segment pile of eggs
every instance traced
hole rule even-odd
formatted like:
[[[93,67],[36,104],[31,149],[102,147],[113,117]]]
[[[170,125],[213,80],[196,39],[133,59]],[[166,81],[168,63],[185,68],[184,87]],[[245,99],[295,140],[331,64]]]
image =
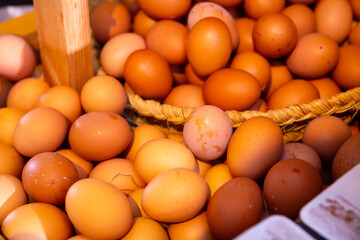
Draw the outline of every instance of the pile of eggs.
[[[253,117],[234,129],[224,110],[238,110],[255,109],[264,111],[332,96],[338,92],[360,86],[359,1],[331,0],[282,0],[260,1],[256,0],[166,1],[125,0],[100,3],[91,9],[90,19],[94,38],[101,44],[100,61],[104,74],[95,76],[88,80],[79,92],[68,86],[50,86],[37,72],[37,58],[29,43],[19,36],[8,34],[0,35],[0,224],[0,239],[232,239],[271,214],[280,214],[296,220],[302,207],[330,184],[360,162],[360,143],[359,122],[355,117],[350,126],[337,116],[322,116],[310,121],[305,128],[301,141],[285,143],[281,129],[271,118]],[[145,124],[131,127],[124,111],[127,104],[126,91],[132,91],[144,98],[182,107],[195,108],[180,132],[168,132],[156,125]]]

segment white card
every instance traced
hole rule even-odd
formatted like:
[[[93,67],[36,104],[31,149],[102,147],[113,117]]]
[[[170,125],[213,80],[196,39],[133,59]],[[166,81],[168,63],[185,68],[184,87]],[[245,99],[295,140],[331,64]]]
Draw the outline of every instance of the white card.
[[[250,239],[253,240],[290,240],[288,239],[295,240],[314,240],[315,238],[310,235],[292,220],[282,215],[275,214],[268,217],[263,220],[257,224],[247,230],[235,238],[233,240],[246,240]]]
[[[300,218],[303,223],[323,237],[330,240],[345,240],[360,239],[360,163],[332,184],[302,208],[300,212]]]

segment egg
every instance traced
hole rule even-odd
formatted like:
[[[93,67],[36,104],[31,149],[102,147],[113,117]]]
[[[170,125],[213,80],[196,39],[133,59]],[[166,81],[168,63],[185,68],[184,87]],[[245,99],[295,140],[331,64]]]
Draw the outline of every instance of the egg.
[[[182,168],[173,168],[159,174],[149,182],[142,193],[141,202],[142,207],[148,216],[160,222],[169,223],[179,223],[190,219],[198,215],[205,205],[209,196],[209,188],[206,182],[202,176],[194,170]]]
[[[280,160],[288,159],[291,158],[295,158],[303,160],[308,162],[309,163],[320,173],[322,169],[322,165],[321,160],[319,156],[315,150],[311,147],[303,143],[299,142],[290,142],[285,144],[283,150]]]
[[[218,189],[209,201],[207,208],[207,220],[210,231],[216,239],[232,239],[247,229],[259,222],[262,214],[263,207],[262,192],[258,184],[252,179],[244,177],[235,177],[235,178],[227,182]]]
[[[13,85],[12,82],[0,76],[0,108],[5,107],[6,105],[6,100],[9,92]]]
[[[215,240],[214,236],[211,234],[208,226],[207,219],[207,214],[205,210],[193,218],[187,221],[179,223],[170,224],[167,228],[167,230],[169,234],[170,239],[175,240],[197,239],[210,240]]]
[[[351,136],[351,132],[349,126],[341,119],[335,116],[321,116],[312,120],[305,126],[302,139],[302,143],[306,144],[313,148],[319,155],[322,161],[323,166],[326,167],[331,166],[334,157],[336,153],[343,143]]]
[[[281,12],[286,15],[293,21],[295,25],[297,30],[298,38],[306,34],[311,33],[316,31],[316,20],[314,11],[308,6],[304,4],[293,4],[284,8]]]
[[[331,166],[332,176],[332,177],[334,181],[336,180],[345,174],[351,169],[355,166],[360,163],[360,152],[359,154],[360,147],[359,149],[360,141],[360,133],[358,133],[348,138],[340,147],[337,151],[334,157],[334,159]]]
[[[147,34],[145,39],[147,48],[153,50],[158,53],[165,58],[168,63],[174,65],[178,65],[185,64],[187,60],[186,51],[186,41],[188,36],[189,30],[186,26],[178,21],[172,20],[160,20],[153,25],[149,30]]]
[[[53,86],[41,95],[38,100],[37,107],[51,107],[57,109],[67,117],[69,125],[77,119],[83,112],[81,103],[80,99],[80,95],[78,91],[71,87],[66,85],[61,85],[57,86]]]
[[[204,178],[208,184],[210,188],[211,196],[213,196],[216,191],[224,184],[232,179],[234,179],[233,178],[226,163],[218,163],[208,169],[204,176]]]
[[[131,28],[131,17],[129,9],[121,2],[111,1],[102,1],[95,6],[90,13],[90,26],[91,26],[94,38],[100,43],[103,44],[113,37],[117,35],[125,32],[129,32]]]
[[[70,128],[68,135],[69,144],[72,150],[81,157],[89,161],[103,161],[115,157],[124,151],[127,147],[131,140],[132,133],[129,123],[120,115],[115,113],[103,111],[92,112],[86,113],[77,118]]]
[[[36,107],[40,97],[45,92],[50,89],[50,85],[45,81],[38,78],[34,78],[30,77],[32,78],[27,78],[23,79],[12,86],[12,87],[9,91],[7,98],[7,107],[16,108],[26,111],[31,110]]]
[[[52,239],[56,240],[67,239],[71,237],[73,232],[73,227],[68,217],[62,210],[55,206],[47,203],[38,203],[31,203],[23,205],[15,209],[5,218],[1,226],[2,233],[6,239]]]
[[[292,74],[299,78],[311,79],[320,78],[331,72],[337,63],[339,58],[339,47],[336,41],[329,37],[320,33],[316,32],[307,34],[299,38],[295,48],[289,55],[286,60],[286,64]]]
[[[285,159],[273,165],[266,175],[263,186],[263,191],[265,200],[270,210],[274,213],[284,215],[293,219],[297,217],[301,208],[313,198],[322,191],[322,183],[321,178],[317,170],[309,163],[303,160],[295,158],[291,158],[289,159]]]
[[[263,16],[256,21],[253,31],[253,38],[254,46],[255,50],[261,54],[265,57],[272,58],[279,58],[283,57],[287,55],[293,50],[296,45],[297,41],[297,30],[295,25],[291,19],[287,15],[280,13],[275,13],[269,14]]]
[[[43,152],[50,151],[48,152],[55,151],[63,143],[67,135],[68,129],[68,125],[67,118],[59,111],[53,108],[47,107],[37,107],[24,114],[18,122],[13,133],[13,143],[16,150],[21,154],[28,157],[31,157]]]
[[[230,120],[223,110],[215,106],[209,105],[204,105],[194,110],[190,115],[184,124],[183,131],[184,143],[198,159],[209,161],[215,160],[224,155],[233,132],[233,129]]]
[[[267,14],[271,14],[280,12],[285,6],[286,2],[285,0],[270,0],[266,1],[258,0],[244,0],[243,7],[246,14],[248,16],[254,19],[258,19],[263,16]]]
[[[82,158],[71,149],[60,149],[55,151],[55,153],[61,154],[67,158],[73,163],[77,170],[79,175],[79,179],[87,178],[93,168],[93,163]]]
[[[239,34],[235,20],[232,16],[227,9],[216,3],[212,2],[200,2],[193,5],[190,10],[187,16],[187,27],[191,30],[198,21],[207,17],[213,17],[217,18],[221,20],[225,23],[228,28],[230,32],[232,45],[232,49],[236,49],[239,43]]]
[[[230,68],[233,68],[243,70],[253,75],[257,80],[262,90],[265,89],[271,78],[271,71],[270,67],[271,67],[269,62],[265,57],[258,53],[254,51],[244,51],[242,52],[237,54],[233,57],[231,61]]]
[[[352,23],[353,19],[353,14],[351,5],[349,1],[337,0],[321,0],[316,3],[314,10],[316,21],[316,32],[323,34],[333,39],[338,43],[342,43],[348,36],[351,30]]]
[[[306,80],[300,79],[294,79],[290,81],[283,84],[272,93],[268,100],[268,107],[271,109],[277,109],[284,108],[291,105],[300,104],[305,104],[317,99],[320,97],[319,91],[317,89],[312,83]]]
[[[127,148],[123,153],[127,159],[134,161],[135,159],[136,154],[139,149],[143,144],[152,139],[159,138],[166,138],[166,134],[157,126],[156,125],[144,124],[145,125],[140,125],[133,128],[132,131],[132,138]]]
[[[193,84],[183,84],[173,87],[169,94],[166,97],[163,102],[163,103],[182,108],[192,108],[194,109],[199,107],[205,105],[205,103],[203,97],[203,88],[197,85]]]
[[[26,112],[17,108],[3,107],[4,108],[0,108],[0,127],[2,130],[0,133],[0,142],[3,143],[14,146],[13,145],[13,133],[16,126],[18,122],[25,113]]]
[[[246,17],[238,17],[240,18],[235,18],[235,22],[239,33],[239,43],[236,52],[239,53],[243,51],[253,51],[254,47],[252,35],[253,29],[255,25],[256,20]]]
[[[271,64],[270,69],[271,75],[270,80],[265,89],[263,90],[262,95],[265,100],[269,100],[270,97],[273,92],[283,84],[292,80],[293,78],[292,74],[284,63],[276,61],[271,61],[270,64]]]
[[[317,88],[321,99],[328,99],[337,94],[342,92],[338,84],[332,79],[328,77],[323,77],[325,78],[322,78],[310,80],[308,81],[311,83]]]
[[[226,24],[218,18],[214,17],[205,17],[196,22],[194,26],[191,29],[188,36],[186,48],[186,52],[188,60],[194,72],[201,76],[209,75],[219,69],[225,67],[231,55],[232,49],[231,34]]]
[[[78,181],[71,186],[66,194],[65,205],[65,209],[69,218],[77,231],[88,238],[95,239],[118,239],[124,236],[131,228],[133,218],[131,205],[126,195],[112,184],[102,180],[90,178],[86,178]]]
[[[348,89],[354,88],[360,86],[360,73],[359,69],[360,65],[360,46],[353,44],[348,45],[344,45],[339,48],[339,58],[337,63],[331,74],[332,77],[341,88]]]
[[[150,16],[156,19],[178,19],[186,15],[187,14],[191,7],[192,1],[190,0],[175,0],[171,1],[161,0],[155,0],[150,2],[146,0],[137,0],[138,4],[142,10],[148,14]]]
[[[103,70],[106,74],[116,78],[120,78],[124,77],[124,73],[125,63],[130,54],[135,51],[141,49],[145,49],[146,47],[145,39],[137,33],[129,32],[119,34],[109,40],[105,44],[102,48],[100,54],[100,58],[99,58],[101,66]]]
[[[261,86],[256,78],[250,73],[246,71],[240,69],[232,68],[223,68],[211,74],[207,79],[203,87],[203,97],[206,105],[212,105],[216,106],[220,108],[224,111],[229,110],[236,110],[240,111],[245,110],[251,107],[260,98],[261,92]],[[253,70],[257,72],[261,67],[259,69]],[[251,68],[250,64],[248,68]]]
[[[2,225],[3,221],[7,215],[17,208],[28,203],[28,198],[26,193],[23,187],[22,183],[20,179],[14,176],[6,174],[0,174],[0,191],[1,195],[0,212],[0,225]]]
[[[145,39],[147,34],[150,29],[157,21],[149,16],[142,10],[140,9],[136,14],[133,21],[133,27],[132,25],[133,31],[133,32],[138,34],[144,38]]]
[[[228,165],[230,172],[233,177],[248,177],[256,180],[264,176],[271,167],[280,159],[284,145],[282,132],[278,124],[270,118],[260,116],[251,118],[242,123],[234,132],[230,140],[227,151],[227,158],[226,162]]]
[[[4,143],[0,143],[0,174],[6,174],[11,175],[20,179],[21,177],[22,171],[25,164],[25,160],[23,156],[19,154],[13,146]]]
[[[360,26],[359,22],[356,22],[355,25],[354,24],[350,33],[349,32],[348,40],[350,44],[360,45]]]
[[[171,90],[173,83],[173,78],[171,69],[169,64],[164,57],[163,57],[158,53],[150,49],[142,49],[134,52],[129,56],[125,64],[124,77],[126,82],[134,92],[144,98],[157,99],[162,99],[166,97]]]
[[[104,111],[113,112],[119,114],[123,113],[125,109],[127,102],[127,97],[125,89],[121,82],[117,79],[113,77],[109,76],[94,76],[86,81],[83,86],[81,90],[80,95],[81,104],[85,112],[98,111]]]
[[[141,146],[138,151],[135,157],[135,167],[136,171],[143,180],[148,183],[154,178],[161,173],[167,170],[175,168],[185,168],[190,169],[195,171],[197,166],[195,158],[191,151],[182,144],[176,141],[166,138],[156,138],[148,141]]]
[[[92,170],[89,175],[89,177],[106,181],[112,184],[121,190],[127,195],[136,190],[145,187],[145,183],[140,177],[138,173],[135,169],[135,165],[133,161],[127,159],[121,158],[114,158],[98,163]]]
[[[144,211],[141,204],[141,197],[143,193],[144,189],[145,188],[141,188],[134,191],[128,195],[128,199],[132,202],[133,212],[140,212],[140,214],[139,215],[143,217],[148,217],[148,216]]]
[[[150,218],[146,217],[138,217],[134,219],[134,222],[131,228],[127,234],[122,238],[120,239],[125,240],[136,240],[141,239],[156,240],[160,239],[165,240],[169,239],[168,235],[164,227],[158,222]]]
[[[188,83],[196,85],[202,87],[204,84],[206,80],[207,76],[201,76],[195,73],[190,63],[188,63],[185,65],[184,72],[187,78],[188,82]]]
[[[0,76],[1,76],[13,82],[16,82],[20,80],[31,76],[35,69],[37,62],[36,56],[34,51],[31,45],[22,37],[18,35],[9,33],[0,34],[0,50],[1,54],[0,59]]]
[[[27,161],[23,169],[22,176],[22,180],[25,191],[30,197],[36,201],[59,205],[64,203],[66,194],[72,184],[79,180],[79,175],[73,163],[62,155],[51,152],[43,152],[34,156]]]

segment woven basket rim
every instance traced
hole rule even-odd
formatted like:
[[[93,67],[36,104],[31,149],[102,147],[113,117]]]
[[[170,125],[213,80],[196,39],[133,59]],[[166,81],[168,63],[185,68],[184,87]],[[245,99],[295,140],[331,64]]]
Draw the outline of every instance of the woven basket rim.
[[[241,123],[250,118],[257,116],[261,116],[268,117],[272,119],[281,126],[287,126],[299,122],[303,122],[321,116],[340,114],[343,114],[349,112],[354,116],[360,109],[360,87],[356,87],[337,94],[328,99],[316,99],[309,103],[292,105],[279,109],[271,109],[266,112],[262,112],[255,110],[244,110],[246,111],[229,110],[225,111],[231,122],[234,127],[238,127]],[[151,117],[160,120],[164,120],[176,125],[183,124],[194,109],[190,108],[183,108],[161,103],[158,101],[151,99],[145,99],[133,92],[127,91],[130,107],[140,115],[146,117]]]

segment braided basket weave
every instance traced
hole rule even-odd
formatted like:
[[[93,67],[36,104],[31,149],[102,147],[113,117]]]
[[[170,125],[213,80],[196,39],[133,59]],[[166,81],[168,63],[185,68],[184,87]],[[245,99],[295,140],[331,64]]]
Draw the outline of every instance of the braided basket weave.
[[[303,129],[309,121],[317,117],[331,115],[342,118],[346,123],[350,123],[355,117],[360,109],[360,87],[356,87],[345,92],[338,93],[329,99],[318,99],[306,104],[292,105],[282,109],[268,110],[267,112],[253,111],[239,111],[231,110],[226,112],[234,128],[238,127],[244,121],[256,116],[264,116],[273,119],[280,127],[283,133],[285,142],[298,141],[302,138]],[[154,100],[146,100],[135,94],[127,91],[130,108],[136,112],[138,116],[132,117],[137,125],[149,122],[162,125],[166,128],[173,126],[180,131],[182,126],[193,110],[190,108],[182,108],[161,103]]]

